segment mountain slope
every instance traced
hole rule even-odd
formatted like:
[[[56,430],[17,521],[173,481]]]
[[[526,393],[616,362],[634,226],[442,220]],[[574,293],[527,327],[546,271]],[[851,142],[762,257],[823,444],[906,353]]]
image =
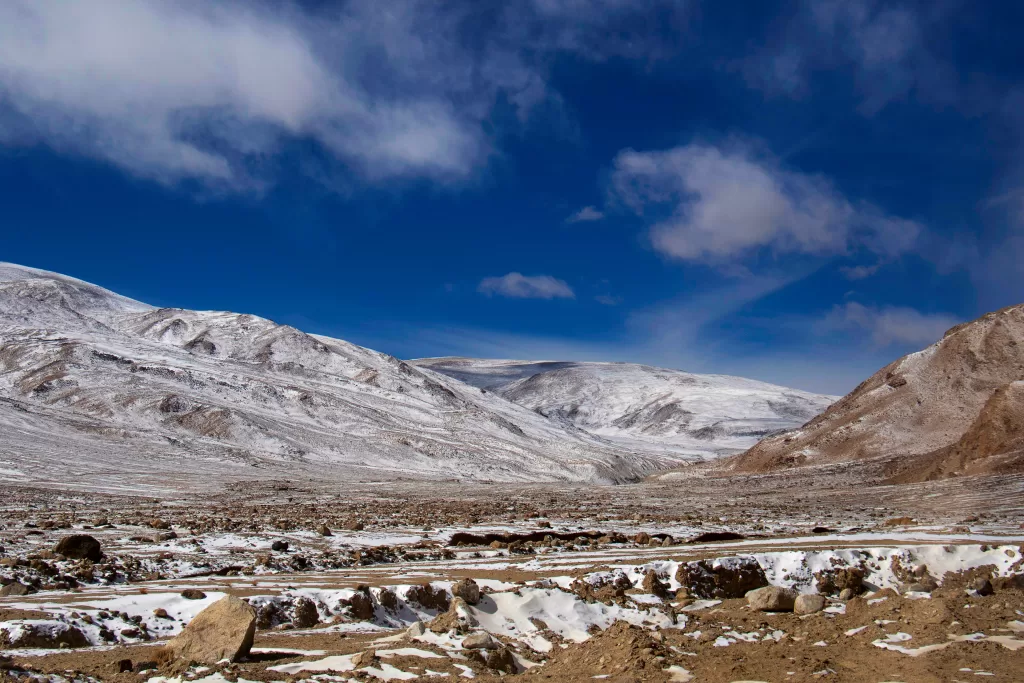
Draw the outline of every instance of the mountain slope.
[[[688,458],[711,458],[735,453],[749,447],[766,434],[795,426],[824,410],[834,398],[741,378],[716,375],[700,375],[642,365],[617,363],[538,362],[455,358],[436,358],[411,361],[420,368],[429,368],[490,391],[535,412],[628,447],[662,451]]]
[[[1020,383],[1024,378],[1024,304],[1000,310],[949,330],[941,340],[924,350],[901,358],[878,372],[822,414],[798,430],[765,439],[728,464],[732,471],[763,472],[801,465],[842,462],[884,457],[896,458],[890,468],[895,481],[913,481],[984,471],[1024,471],[1021,430],[1024,423],[1024,395]]]
[[[250,315],[154,308],[72,278],[8,264],[0,266],[0,480],[24,483],[66,481],[68,485],[110,489],[214,485],[233,478],[305,476],[343,481],[406,478],[620,482],[635,479],[673,463],[662,453],[626,450],[597,436],[545,418],[496,395],[345,341],[312,335]]]

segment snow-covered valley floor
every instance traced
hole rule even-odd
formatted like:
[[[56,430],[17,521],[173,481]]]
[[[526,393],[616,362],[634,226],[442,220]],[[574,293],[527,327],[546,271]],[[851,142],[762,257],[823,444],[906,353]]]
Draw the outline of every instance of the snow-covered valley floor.
[[[767,486],[764,479],[744,479],[707,496],[699,483],[656,483],[626,487],[491,487],[359,486],[342,493],[280,483],[194,499],[159,500],[15,489],[6,497],[0,529],[0,583],[23,587],[0,599],[0,666],[17,679],[154,681],[453,680],[519,675],[557,680],[739,681],[828,680],[848,681],[1015,680],[1024,649],[1024,531],[1020,480],[962,482],[864,490]],[[258,613],[255,646],[243,661],[212,666],[169,665],[156,653],[200,612],[226,594],[244,598]],[[818,612],[803,614],[753,611],[742,593],[763,583],[825,598]],[[63,537],[86,534],[96,538],[105,554],[99,561],[69,559],[53,551]],[[481,592],[474,605],[452,599],[469,578]],[[840,588],[857,575],[856,591],[840,595]],[[977,581],[988,579],[994,593],[980,595]],[[484,632],[491,638],[486,649],[472,647]]]

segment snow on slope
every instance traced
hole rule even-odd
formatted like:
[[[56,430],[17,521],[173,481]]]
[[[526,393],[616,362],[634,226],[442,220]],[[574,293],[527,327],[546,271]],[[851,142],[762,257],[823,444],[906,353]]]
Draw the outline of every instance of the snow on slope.
[[[154,308],[73,278],[8,264],[0,264],[0,482],[61,483],[69,487],[156,492],[188,487],[218,487],[228,481],[255,478],[313,478],[342,481],[399,478],[619,482],[639,478],[679,460],[658,452],[623,448],[611,442],[425,368],[336,339],[315,336],[250,315]]]
[[[455,358],[436,358],[413,361],[418,367],[429,368],[498,394],[523,407],[629,447],[668,452],[683,456],[706,458],[735,453],[748,448],[766,434],[798,426],[823,411],[836,398],[791,389],[747,379],[718,375],[700,375],[636,364],[613,363],[544,362]]]

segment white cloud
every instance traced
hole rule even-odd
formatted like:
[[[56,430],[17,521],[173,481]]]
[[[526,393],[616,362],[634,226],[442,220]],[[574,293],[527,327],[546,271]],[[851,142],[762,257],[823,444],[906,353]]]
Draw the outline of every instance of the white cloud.
[[[606,217],[604,213],[593,206],[585,206],[568,218],[566,222],[570,223],[599,221]]]
[[[575,298],[575,294],[571,287],[564,281],[548,275],[525,276],[517,272],[512,272],[500,277],[489,277],[482,280],[478,288],[478,292],[489,295],[498,295],[514,298],[537,298],[542,299],[565,298]]]
[[[848,280],[858,280],[865,279],[875,274],[881,268],[881,264],[876,264],[872,265],[861,265],[840,267],[840,271]]]
[[[102,160],[137,176],[169,184],[191,179],[222,189],[253,189],[272,182],[278,163],[293,163],[294,141],[313,142],[319,151],[297,163],[315,177],[331,178],[336,166],[373,183],[408,176],[457,183],[475,174],[494,153],[491,114],[497,102],[509,101],[523,126],[542,103],[559,101],[546,80],[552,54],[571,50],[597,59],[610,53],[597,53],[567,4],[540,0],[526,11],[414,0],[391,3],[357,0],[305,11],[297,4],[234,0],[133,0],[67,0],[63,2],[9,0],[0,4],[0,145],[47,145],[55,150]],[[609,1],[589,13],[586,33],[602,34],[601,27],[628,10]],[[643,47],[644,25],[622,37],[626,44]]]
[[[837,305],[818,325],[818,332],[823,334],[856,332],[867,335],[874,344],[880,347],[896,344],[926,346],[940,339],[945,332],[962,321],[951,315],[942,313],[926,314],[911,308],[886,306],[880,308],[867,306],[854,302],[849,302],[844,305]]]
[[[626,149],[616,156],[612,178],[612,194],[639,214],[667,212],[668,217],[657,221],[650,232],[653,245],[664,254],[683,260],[704,260],[721,265],[766,248],[777,254],[792,253],[822,255],[842,254],[859,247],[885,257],[894,257],[912,247],[922,227],[913,221],[890,216],[872,204],[849,202],[825,177],[788,170],[768,154],[758,154],[752,146],[740,143],[719,147],[695,143],[663,151],[641,152]]]
[[[620,304],[624,301],[623,297],[619,296],[607,295],[595,295],[595,300],[603,305],[612,306],[616,306]]]

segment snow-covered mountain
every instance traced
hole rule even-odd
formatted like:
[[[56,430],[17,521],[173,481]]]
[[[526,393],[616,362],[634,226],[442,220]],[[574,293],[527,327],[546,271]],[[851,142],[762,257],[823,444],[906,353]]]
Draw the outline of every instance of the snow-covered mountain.
[[[571,425],[629,448],[669,453],[690,458],[706,458],[736,453],[749,447],[766,434],[799,425],[823,411],[836,398],[796,390],[742,378],[718,375],[701,375],[637,364],[578,362],[543,362],[457,358],[437,358],[412,361],[418,367],[431,369],[498,394],[515,403],[564,424]]]
[[[885,461],[892,481],[919,481],[971,474],[1024,472],[1024,304],[996,311],[952,328],[938,341],[922,351],[910,354],[884,367],[819,416],[800,428],[762,441],[727,465],[734,472],[768,472],[801,466],[876,460]]]
[[[252,315],[152,307],[74,278],[10,264],[0,264],[0,481],[133,492],[220,486],[249,479],[355,481],[410,479],[611,482],[632,481],[690,459],[739,450],[769,430],[796,425],[826,405],[828,399],[734,378],[703,377],[639,366],[568,364],[554,372],[550,364],[497,364],[486,361],[460,361],[478,369],[464,378],[440,361],[412,364],[341,340],[314,335]],[[492,374],[506,373],[500,392],[480,387],[481,368]]]

